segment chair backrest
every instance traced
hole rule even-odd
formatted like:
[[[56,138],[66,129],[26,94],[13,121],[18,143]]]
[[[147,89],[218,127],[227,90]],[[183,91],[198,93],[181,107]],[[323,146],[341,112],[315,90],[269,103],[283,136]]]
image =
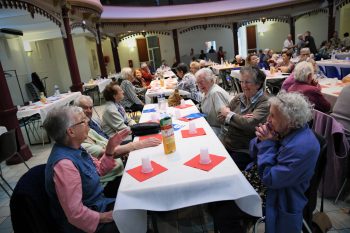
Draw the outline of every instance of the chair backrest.
[[[308,202],[304,208],[304,218],[310,227],[311,226],[312,220],[312,215],[314,210],[315,210],[317,202],[317,191],[320,184],[321,180],[324,176],[326,166],[327,158],[327,143],[326,139],[322,136],[316,133],[314,134],[317,138],[320,145],[320,151],[318,159],[315,167],[314,174],[311,179],[309,187],[305,193],[305,195],[308,199]]]
[[[325,66],[326,72],[326,76],[329,78],[336,78],[340,79],[341,78],[339,73],[336,67],[332,66]]]
[[[49,208],[49,199],[45,189],[45,171],[46,163],[32,168],[20,178],[15,188],[10,201],[11,218],[14,232],[19,233],[45,233],[47,232],[54,233],[58,232],[58,228],[54,221]]]
[[[15,129],[10,130],[0,135],[0,164],[3,160],[4,161],[16,154],[17,150],[16,132]]]
[[[25,84],[27,93],[30,98],[30,100],[34,101],[38,101],[40,99],[39,92],[39,91],[32,82],[31,83],[27,83]]]
[[[344,67],[340,68],[341,70],[341,79],[342,79],[349,74],[350,74],[350,68],[348,67]]]

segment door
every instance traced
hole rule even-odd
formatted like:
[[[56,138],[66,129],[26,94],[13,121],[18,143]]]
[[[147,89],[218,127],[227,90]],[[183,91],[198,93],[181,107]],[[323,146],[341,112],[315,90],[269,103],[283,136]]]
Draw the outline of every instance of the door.
[[[136,39],[138,51],[139,58],[140,62],[145,62],[149,61],[148,51],[147,47],[147,43],[145,38],[138,38],[140,39]]]
[[[246,27],[247,41],[247,49],[248,53],[252,53],[257,52],[256,34],[256,25],[251,25],[253,26],[248,26]]]

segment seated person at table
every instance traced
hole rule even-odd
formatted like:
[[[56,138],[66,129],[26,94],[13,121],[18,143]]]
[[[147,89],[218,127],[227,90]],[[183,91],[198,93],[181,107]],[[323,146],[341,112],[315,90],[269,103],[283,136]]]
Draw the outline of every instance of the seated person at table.
[[[293,71],[294,67],[294,63],[290,61],[291,57],[292,57],[292,53],[291,53],[287,51],[282,54],[282,62],[278,63],[276,67],[279,70],[284,73],[291,73]]]
[[[199,63],[194,61],[195,62],[191,62],[190,65],[190,71],[194,76],[195,74],[201,67]]]
[[[217,115],[221,108],[228,105],[231,98],[229,94],[222,88],[215,83],[215,77],[212,71],[208,68],[201,68],[196,74],[196,82],[200,91],[204,94],[201,103],[201,112],[205,114],[205,118],[217,136],[220,137],[222,129],[221,130],[222,124],[218,120]]]
[[[122,106],[125,107],[129,108],[133,111],[142,111],[144,104],[140,99],[138,96],[138,94],[146,92],[146,88],[137,88],[133,86],[132,82],[134,79],[132,68],[126,67],[121,70],[121,81],[122,79],[120,86],[124,93],[123,99],[121,101]]]
[[[265,208],[265,232],[270,233],[296,233],[301,232],[303,219],[303,210],[307,202],[307,199],[304,194],[308,187],[313,174],[320,150],[320,146],[317,139],[312,131],[308,126],[307,122],[312,119],[312,107],[308,101],[301,95],[297,93],[287,93],[282,91],[275,97],[269,98],[270,106],[270,113],[266,123],[256,128],[256,137],[250,143],[250,154],[254,159],[255,162],[249,165],[244,173],[247,179],[262,197]],[[234,201],[218,202],[213,214],[220,232],[220,233],[235,232],[246,232],[246,227],[239,224],[241,219],[249,217],[249,215],[240,211]]]
[[[178,78],[177,89],[186,91],[190,93],[190,97],[194,102],[196,104],[200,102],[201,100],[201,95],[197,88],[196,83],[196,81],[194,75],[188,71],[188,68],[186,64],[185,63],[181,63],[176,67],[176,71]]]
[[[142,73],[140,69],[135,69],[134,72],[134,77],[135,77],[133,81],[132,82],[133,85],[138,88],[146,88],[147,86],[142,76]]]
[[[148,65],[146,63],[142,63],[141,66],[141,71],[143,80],[144,79],[146,86],[149,86],[151,82],[154,78],[154,74],[153,76],[149,69]]]
[[[308,48],[303,48],[300,50],[300,54],[298,58],[298,62],[306,61],[310,61],[310,54],[311,56],[310,49]],[[289,77],[282,83],[282,85],[281,89],[287,91],[289,87],[295,83],[294,74],[294,72],[293,71]]]
[[[129,117],[126,113],[124,107],[120,104],[124,97],[124,92],[121,88],[117,83],[114,82],[107,85],[103,92],[103,95],[106,101],[105,108],[102,117],[102,128],[105,133],[109,136],[111,136],[118,132],[135,124],[135,121]]]
[[[234,59],[233,64],[240,66],[245,66],[245,61],[240,55],[236,55],[235,57],[235,61]]]
[[[224,124],[228,128],[223,137],[222,141],[225,147],[241,171],[246,167],[246,165],[252,161],[249,155],[249,142],[255,135],[255,127],[261,123],[265,122],[269,112],[268,100],[264,93],[263,87],[266,78],[265,73],[255,66],[249,67],[242,67],[240,71],[241,79],[240,77],[240,82],[243,92],[235,96],[228,105],[228,107],[223,107],[220,111],[218,118],[222,124]]]
[[[314,108],[320,111],[325,112],[329,112],[331,108],[330,104],[324,97],[321,92],[321,88],[317,81],[314,78],[314,70],[312,64],[308,62],[304,61],[297,64],[295,68],[294,74],[295,82],[293,85],[288,88],[288,92],[298,92],[306,96],[310,102],[314,104]]]
[[[90,127],[87,137],[82,144],[82,147],[91,155],[96,158],[100,158],[105,152],[108,141],[105,137],[99,134],[95,129]],[[158,139],[154,138],[149,138],[144,140],[140,141],[131,142],[127,144],[123,145],[119,145],[115,148],[114,153],[114,157],[121,156],[127,154],[131,151],[147,147],[156,146],[162,142]],[[115,192],[116,194],[119,185],[115,185],[112,187],[105,187],[109,181],[115,180],[117,176],[121,179],[124,170],[124,166],[122,160],[118,158],[114,160],[116,164],[114,168],[104,176],[100,176],[100,181],[103,187],[110,189],[116,189]],[[90,96],[81,95],[74,101],[74,105],[82,108],[84,113],[89,120],[89,127],[92,120],[92,112],[93,102]],[[103,131],[98,125],[99,131]]]
[[[249,66],[254,66],[258,67],[259,61],[259,57],[257,55],[253,54],[249,54],[246,59],[246,64],[244,65]]]
[[[106,147],[104,155],[98,160],[90,156],[85,150],[81,148],[81,143],[86,139],[89,130],[87,118],[80,107],[70,106],[65,106],[52,109],[48,114],[43,125],[49,136],[56,141],[46,164],[45,177],[45,186],[50,202],[50,209],[55,220],[60,227],[59,232],[91,232],[106,233],[119,232],[113,220],[112,215],[116,193],[105,196],[103,188],[100,183],[100,176],[105,174],[115,167],[115,161],[113,157],[114,150],[130,132],[126,129],[120,132],[111,137]]]

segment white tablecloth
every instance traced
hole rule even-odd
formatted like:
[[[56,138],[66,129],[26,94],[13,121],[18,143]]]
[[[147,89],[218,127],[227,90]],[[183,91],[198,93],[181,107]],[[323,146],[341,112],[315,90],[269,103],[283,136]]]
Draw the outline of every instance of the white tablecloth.
[[[32,104],[33,105],[25,106],[21,107],[17,113],[17,118],[19,119],[33,115],[39,113],[42,121],[44,121],[46,117],[48,112],[55,107],[65,105],[69,103],[82,94],[79,92],[71,92],[73,93],[68,93],[62,94],[58,97],[49,97],[47,98],[47,102],[48,103],[44,104],[39,101]]]
[[[270,79],[270,81],[277,80],[285,79],[290,75],[289,73],[285,73],[277,72],[272,75],[271,76],[270,71],[266,70],[265,69],[266,79],[265,81],[268,82]],[[230,76],[236,78],[240,79],[240,71],[238,70],[232,70],[230,75],[232,75]]]
[[[165,79],[164,82],[166,87],[169,87],[169,88],[161,87],[159,81],[160,80],[153,80],[150,85],[152,87],[146,91],[145,96],[145,103],[148,104],[153,103],[153,97],[157,97],[158,95],[163,94],[166,96],[170,96],[174,91],[174,89],[176,86],[177,80],[172,78],[168,79]],[[179,90],[179,94],[182,96],[190,97],[190,93],[186,91],[182,90]],[[170,87],[169,86],[171,82],[171,87]]]
[[[173,120],[173,123],[184,125],[183,128],[175,132],[176,142],[176,152],[165,156],[162,144],[156,147],[134,151],[130,153],[126,167],[126,171],[140,165],[142,157],[146,155],[152,160],[167,168],[169,170],[143,182],[138,181],[125,172],[120,185],[113,213],[113,217],[121,233],[145,233],[147,229],[147,210],[162,211],[166,211],[206,203],[225,200],[235,200],[238,206],[244,211],[254,216],[261,216],[262,212],[260,198],[253,188],[239,170],[221,143],[204,118],[194,120],[197,127],[203,127],[208,135],[183,139],[180,131],[183,129],[188,129],[188,123],[180,121]],[[198,154],[201,146],[205,146],[209,149],[209,153],[227,157],[224,161],[208,172],[186,166],[183,164]],[[198,112],[195,106],[181,110],[181,115],[184,116],[191,113]],[[144,113],[141,118],[141,122],[150,120],[152,113]],[[175,108],[168,108],[168,113],[173,114]],[[143,109],[147,109],[157,106],[156,105],[148,105]],[[192,101],[187,101],[187,103],[192,103]]]
[[[233,64],[225,64],[221,65],[214,65],[210,67],[212,68],[214,73],[217,74],[219,74],[220,71],[231,69],[235,68],[239,68]]]
[[[345,60],[347,57],[350,58],[350,52],[346,52],[348,53],[338,53],[334,56],[338,59]]]
[[[321,61],[316,61],[316,62],[318,66],[322,66],[325,70],[325,66],[332,66],[336,67],[340,75],[341,73],[340,67],[341,68],[350,68],[350,61],[344,60],[323,60]]]
[[[323,95],[330,103],[333,109],[333,107],[338,97],[344,86],[349,85],[350,83],[344,83],[341,81],[335,78],[326,78],[318,80],[320,85],[321,85],[321,91]]]
[[[91,83],[87,83],[83,85],[83,88],[86,89],[94,88],[94,87],[98,86],[99,92],[102,93],[106,86],[111,82],[112,82],[112,80],[108,78],[109,79],[105,79],[95,80]]]

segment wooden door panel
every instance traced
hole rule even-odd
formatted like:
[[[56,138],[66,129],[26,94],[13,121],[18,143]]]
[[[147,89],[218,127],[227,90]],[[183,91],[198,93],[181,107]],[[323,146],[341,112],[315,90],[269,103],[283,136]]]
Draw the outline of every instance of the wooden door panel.
[[[147,42],[145,38],[138,38],[140,39],[136,39],[138,51],[139,58],[140,62],[144,62],[149,61],[148,50],[147,46]]]

